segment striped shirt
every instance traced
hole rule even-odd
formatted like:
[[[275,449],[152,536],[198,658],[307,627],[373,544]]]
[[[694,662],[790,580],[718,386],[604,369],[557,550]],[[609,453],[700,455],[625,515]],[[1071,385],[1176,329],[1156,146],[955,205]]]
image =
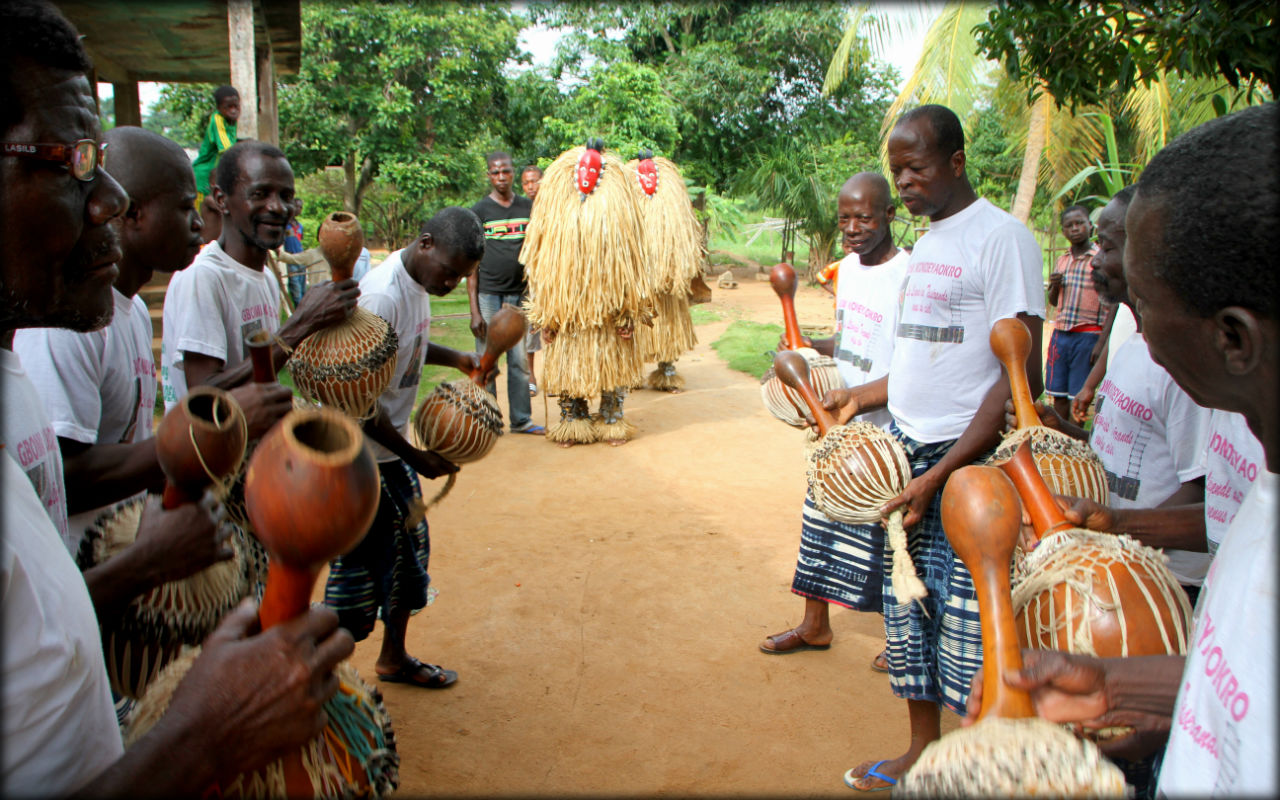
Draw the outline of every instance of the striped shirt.
[[[1088,252],[1081,256],[1074,256],[1070,249],[1059,257],[1055,265],[1054,272],[1063,274],[1054,324],[1057,330],[1069,331],[1084,326],[1100,327],[1104,319],[1108,306],[1098,295],[1091,277],[1093,255],[1097,252],[1097,246],[1091,246]]]

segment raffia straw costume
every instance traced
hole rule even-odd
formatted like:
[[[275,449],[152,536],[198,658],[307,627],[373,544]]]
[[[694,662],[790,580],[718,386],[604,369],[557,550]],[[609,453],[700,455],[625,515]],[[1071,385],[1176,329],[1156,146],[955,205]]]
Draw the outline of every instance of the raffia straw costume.
[[[529,285],[529,323],[555,336],[544,345],[543,381],[546,392],[560,396],[561,419],[548,428],[546,438],[557,443],[591,443],[599,440],[624,441],[633,437],[636,428],[623,417],[622,402],[626,388],[639,384],[643,363],[634,336],[624,340],[616,331],[621,328],[637,329],[652,317],[653,298],[645,265],[640,212],[629,182],[633,180],[620,159],[602,152],[604,143],[597,139],[561,154],[545,171],[521,254]],[[601,395],[600,414],[594,421],[588,414],[588,397]]]
[[[700,226],[694,213],[683,179],[674,163],[645,150],[627,164],[632,189],[639,202],[644,230],[645,251],[656,303],[656,315],[652,326],[641,326],[636,329],[636,340],[643,360],[657,362],[657,367],[646,379],[647,388],[664,391],[678,391],[684,387],[684,379],[675,371],[675,362],[681,354],[693,348],[697,341],[689,311],[690,282],[701,274],[704,252]]]

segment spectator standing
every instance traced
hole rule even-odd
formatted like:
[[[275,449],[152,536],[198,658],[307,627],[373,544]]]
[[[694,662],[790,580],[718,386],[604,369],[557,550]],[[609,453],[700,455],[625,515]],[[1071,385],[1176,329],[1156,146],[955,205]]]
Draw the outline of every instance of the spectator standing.
[[[221,217],[210,204],[210,178],[214,171],[221,153],[228,149],[237,142],[237,125],[241,110],[239,93],[234,87],[225,85],[217,88],[213,94],[215,107],[193,164],[196,179],[197,205],[202,217],[206,242],[219,238]]]
[[[514,173],[509,154],[497,150],[486,158],[491,192],[471,207],[483,224],[485,239],[484,255],[474,276],[467,281],[471,316],[471,330],[476,339],[476,352],[483,351],[488,322],[504,304],[520,306],[528,292],[524,268],[519,259],[532,206],[531,200],[513,193]],[[529,373],[525,343],[522,338],[506,352],[508,411],[511,432],[543,435],[546,429],[532,422],[529,388]],[[491,380],[485,388],[496,397],[496,382]]]
[[[1069,418],[1071,400],[1079,392],[1090,372],[1108,308],[1100,298],[1091,278],[1093,256],[1098,248],[1091,244],[1092,227],[1086,208],[1074,204],[1060,214],[1062,231],[1070,243],[1070,249],[1059,257],[1049,278],[1048,303],[1058,307],[1048,349],[1045,381],[1047,394],[1053,397],[1055,410],[1062,418]]]
[[[542,346],[541,330],[531,327],[526,336],[525,342],[529,371],[529,389],[531,397],[538,392],[535,365],[535,354],[541,350]],[[536,199],[543,173],[542,169],[536,165],[531,164],[523,168],[521,175],[522,187],[531,204]]]
[[[287,263],[288,277],[288,291],[294,307],[300,302],[306,288],[306,269],[302,264]],[[286,253],[295,254],[303,252],[304,248],[303,244],[304,230],[302,224],[295,217],[286,228],[286,233],[283,247]]]

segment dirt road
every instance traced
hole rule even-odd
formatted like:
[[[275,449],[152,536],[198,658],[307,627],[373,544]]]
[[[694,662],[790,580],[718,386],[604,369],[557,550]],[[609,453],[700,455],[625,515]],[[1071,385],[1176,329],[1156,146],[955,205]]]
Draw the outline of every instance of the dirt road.
[[[401,796],[730,795],[851,796],[840,775],[864,759],[897,756],[908,743],[905,703],[892,697],[885,677],[867,666],[883,643],[880,616],[834,610],[835,643],[829,651],[770,656],[756,650],[762,638],[799,622],[803,601],[790,593],[804,487],[801,433],[775,421],[762,407],[757,380],[729,370],[709,347],[734,317],[778,322],[778,304],[766,282],[742,280],[736,290],[715,290],[713,304],[726,317],[698,328],[699,346],[677,363],[688,389],[677,396],[638,390],[626,399],[626,415],[640,427],[637,439],[618,449],[601,444],[560,449],[538,437],[507,435],[484,461],[464,467],[452,494],[431,513],[433,586],[440,590],[436,601],[410,622],[409,652],[459,672],[458,684],[440,692],[380,683],[394,719],[401,761]],[[831,324],[832,301],[818,290],[801,289],[796,302],[802,326]],[[353,663],[370,680],[381,628],[357,648]],[[543,422],[543,397],[534,398],[534,421]]]

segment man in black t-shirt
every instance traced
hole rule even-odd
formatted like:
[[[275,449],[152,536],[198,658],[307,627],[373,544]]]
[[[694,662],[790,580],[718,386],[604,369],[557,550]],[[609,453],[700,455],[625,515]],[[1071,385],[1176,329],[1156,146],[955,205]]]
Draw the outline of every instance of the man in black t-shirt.
[[[510,156],[500,150],[487,156],[488,178],[493,190],[471,207],[484,226],[485,252],[474,276],[467,281],[471,318],[470,328],[476,338],[476,352],[483,352],[488,322],[503,304],[520,305],[527,290],[524,268],[519,259],[532,205],[530,200],[513,192],[514,173]],[[506,352],[508,412],[511,432],[542,435],[546,429],[532,422],[526,347],[523,337]],[[496,384],[491,381],[486,389],[496,396]]]

